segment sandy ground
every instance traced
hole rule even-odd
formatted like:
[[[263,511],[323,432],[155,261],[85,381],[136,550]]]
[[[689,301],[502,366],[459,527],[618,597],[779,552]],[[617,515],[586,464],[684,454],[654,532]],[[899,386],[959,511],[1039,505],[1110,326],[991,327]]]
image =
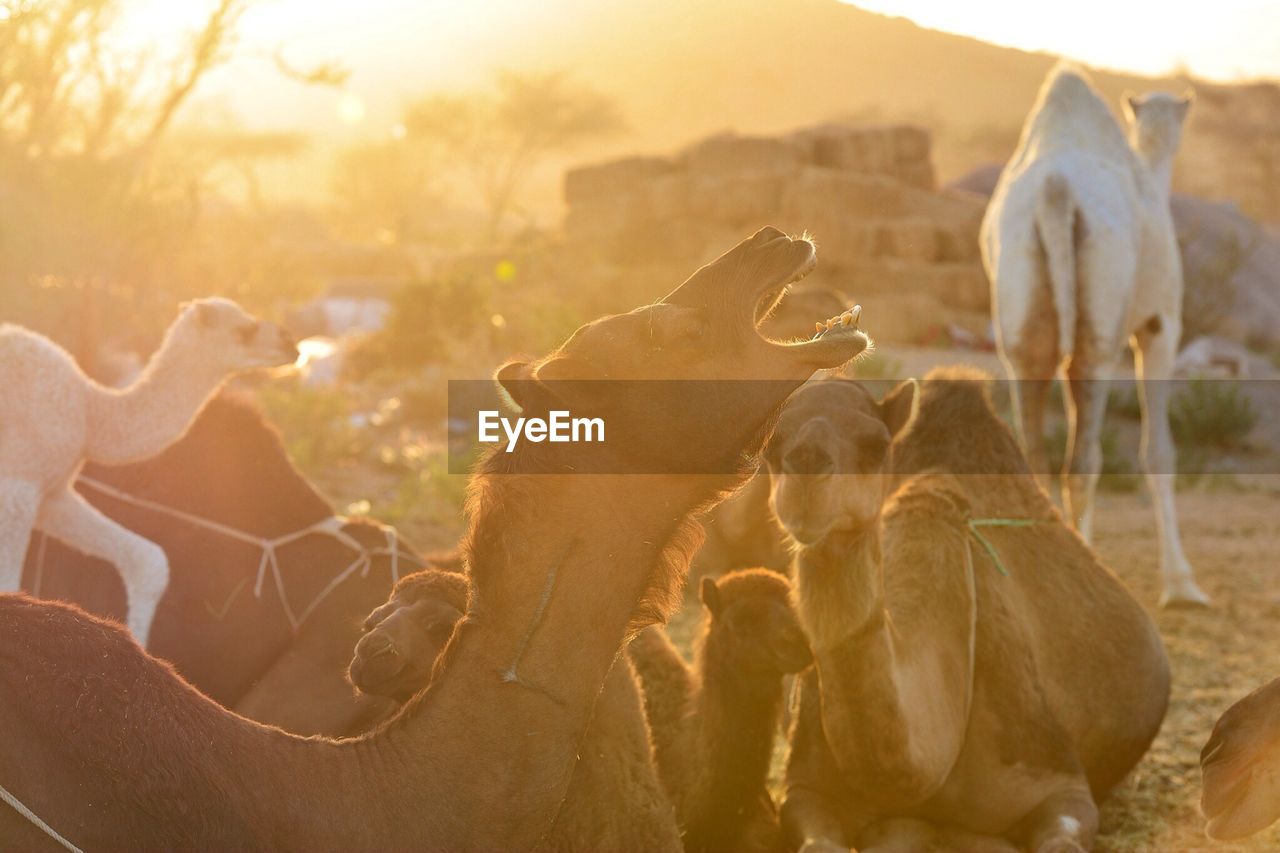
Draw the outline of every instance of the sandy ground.
[[[1280,476],[1260,478],[1247,491],[1223,490],[1179,494],[1184,546],[1215,606],[1211,610],[1161,613],[1153,608],[1158,592],[1158,560],[1151,509],[1144,495],[1102,495],[1096,520],[1097,548],[1105,563],[1114,569],[1154,613],[1171,659],[1174,677],[1172,701],[1162,731],[1142,764],[1104,806],[1098,850],[1280,850],[1280,826],[1237,845],[1210,844],[1202,834],[1203,820],[1198,811],[1200,780],[1198,754],[1219,714],[1239,698],[1280,673],[1280,566],[1275,562],[1280,533]]]
[[[1158,555],[1153,513],[1145,493],[1100,494],[1096,517],[1096,546],[1105,564],[1115,570],[1153,614],[1165,640],[1174,675],[1171,703],[1163,728],[1144,761],[1103,805],[1100,835],[1095,849],[1102,851],[1280,850],[1280,824],[1242,844],[1215,844],[1205,838],[1198,803],[1200,789],[1199,752],[1220,713],[1236,700],[1280,673],[1280,569],[1274,556],[1280,548],[1280,476],[1256,478],[1246,486],[1181,491],[1178,501],[1186,551],[1216,606],[1206,611],[1159,612]],[[695,601],[690,601],[672,621],[671,634],[686,650],[701,617]],[[785,745],[780,742],[774,762],[775,784],[785,762]]]

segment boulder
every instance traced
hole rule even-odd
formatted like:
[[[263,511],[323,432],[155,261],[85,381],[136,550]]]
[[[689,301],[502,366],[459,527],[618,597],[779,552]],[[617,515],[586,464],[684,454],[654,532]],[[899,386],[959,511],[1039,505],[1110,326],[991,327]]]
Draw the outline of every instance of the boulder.
[[[581,202],[632,194],[639,192],[650,182],[675,170],[677,166],[668,158],[636,156],[607,162],[579,167],[566,171],[564,181],[564,193],[566,201],[571,205]]]
[[[686,151],[683,159],[687,170],[694,175],[717,175],[767,172],[772,173],[795,171],[803,165],[806,155],[804,147],[791,137],[740,136],[733,133],[710,137]]]

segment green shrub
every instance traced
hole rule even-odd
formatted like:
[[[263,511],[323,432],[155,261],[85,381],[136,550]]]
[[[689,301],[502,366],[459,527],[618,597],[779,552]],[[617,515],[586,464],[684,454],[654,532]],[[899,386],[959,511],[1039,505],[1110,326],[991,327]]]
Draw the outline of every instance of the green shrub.
[[[1131,460],[1120,450],[1117,431],[1112,427],[1105,426],[1100,439],[1103,461],[1099,489],[1115,492],[1130,492],[1136,490],[1140,479]],[[1050,471],[1061,472],[1065,463],[1066,437],[1067,433],[1065,424],[1058,424],[1045,439],[1045,445]]]
[[[357,455],[360,451],[360,435],[350,421],[350,402],[345,394],[332,390],[308,388],[297,383],[273,383],[259,388],[258,397],[268,420],[280,430],[290,457],[308,479],[316,479],[336,460]]]
[[[456,342],[474,336],[481,327],[488,329],[489,301],[488,286],[471,276],[459,276],[428,282],[414,282],[400,289],[393,298],[387,325],[366,338],[351,352],[346,371],[354,378],[362,378],[377,370],[410,371],[445,360]]]
[[[1175,395],[1170,405],[1170,421],[1175,440],[1179,446],[1192,451],[1205,448],[1224,450],[1239,449],[1245,446],[1247,436],[1256,424],[1258,416],[1251,399],[1242,391],[1238,383],[1219,380],[1193,380],[1184,384],[1180,392]]]

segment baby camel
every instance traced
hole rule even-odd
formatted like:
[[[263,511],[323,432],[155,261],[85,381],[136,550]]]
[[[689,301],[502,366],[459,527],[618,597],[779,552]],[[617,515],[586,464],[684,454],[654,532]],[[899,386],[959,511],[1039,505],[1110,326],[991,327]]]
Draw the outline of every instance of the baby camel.
[[[296,349],[286,333],[251,316],[230,300],[211,298],[188,303],[167,332],[161,346],[135,384],[119,392],[88,379],[67,352],[43,336],[13,325],[0,326],[0,384],[7,398],[0,419],[0,591],[18,590],[30,534],[36,528],[87,554],[111,562],[121,574],[127,594],[129,628],[145,646],[157,604],[168,584],[168,564],[163,549],[112,521],[77,495],[70,486],[85,460],[114,466],[153,457],[181,437],[207,401],[234,371],[287,364],[296,358]]]
[[[700,595],[709,614],[699,641],[695,667],[691,670],[662,629],[655,626],[644,630],[629,647],[629,654],[641,681],[659,775],[676,808],[687,851],[782,850],[776,806],[765,788],[783,696],[783,676],[806,669],[813,657],[789,599],[791,587],[784,576],[763,568],[735,571],[717,580],[704,577]]]

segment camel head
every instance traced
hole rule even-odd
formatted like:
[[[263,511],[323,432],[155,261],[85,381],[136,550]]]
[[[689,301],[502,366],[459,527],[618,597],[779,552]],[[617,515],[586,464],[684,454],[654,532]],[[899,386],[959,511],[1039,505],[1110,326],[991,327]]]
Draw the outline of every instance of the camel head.
[[[1208,820],[1206,835],[1217,840],[1234,840],[1256,833],[1280,818],[1280,679],[1276,679],[1237,702],[1220,717],[1201,753],[1202,783],[1201,809]]]
[[[299,357],[293,338],[281,328],[250,315],[234,302],[223,298],[204,298],[185,303],[170,332],[171,337],[189,346],[208,366],[224,372],[264,367],[277,367],[293,363]]]
[[[890,443],[909,419],[916,396],[915,382],[904,382],[879,402],[859,383],[834,379],[809,384],[793,395],[784,407],[763,455],[771,482],[770,507],[788,535],[801,545],[815,545],[834,529],[858,530],[877,520],[885,494]]]
[[[727,452],[732,456],[757,451],[775,411],[791,391],[820,369],[837,367],[864,352],[869,342],[853,309],[821,325],[819,332],[802,341],[774,341],[759,330],[762,322],[784,297],[790,284],[803,278],[816,264],[816,247],[807,239],[789,237],[776,229],[764,228],[691,276],[659,302],[619,315],[607,316],[579,328],[558,350],[536,364],[512,362],[499,369],[497,378],[514,402],[527,413],[537,414],[554,408],[601,415],[628,455],[660,461],[672,473],[685,473]]]
[[[812,652],[790,601],[791,586],[784,576],[770,570],[758,568],[731,572],[719,578],[704,577],[700,589],[701,600],[708,612],[706,647],[716,646],[724,656],[723,661],[735,672],[777,677],[804,670],[812,662]]]
[[[1123,99],[1125,117],[1128,124],[1131,145],[1150,163],[1172,159],[1179,147],[1186,118],[1194,95],[1189,91],[1180,97],[1164,93],[1152,93],[1139,96],[1128,92]]]
[[[358,642],[348,672],[350,682],[363,693],[390,698],[400,702],[405,702],[429,683],[435,662],[447,644],[467,605],[468,583],[464,575],[433,569],[429,569],[403,577],[396,585],[388,601],[370,613],[363,625],[363,635]]]

